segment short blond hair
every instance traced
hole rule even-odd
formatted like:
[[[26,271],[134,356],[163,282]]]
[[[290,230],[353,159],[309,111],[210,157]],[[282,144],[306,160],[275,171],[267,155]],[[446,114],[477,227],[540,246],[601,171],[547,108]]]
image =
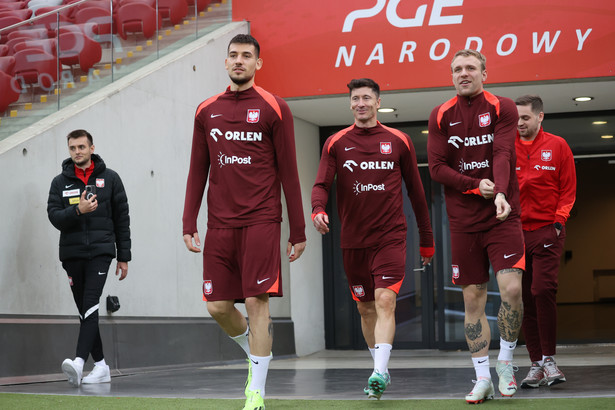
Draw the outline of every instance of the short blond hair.
[[[483,54],[478,51],[470,49],[463,49],[456,52],[451,62],[451,71],[453,66],[453,62],[456,58],[460,56],[465,57],[469,57],[471,56],[476,58],[480,61],[481,65],[481,71],[485,71],[486,69],[486,58]]]

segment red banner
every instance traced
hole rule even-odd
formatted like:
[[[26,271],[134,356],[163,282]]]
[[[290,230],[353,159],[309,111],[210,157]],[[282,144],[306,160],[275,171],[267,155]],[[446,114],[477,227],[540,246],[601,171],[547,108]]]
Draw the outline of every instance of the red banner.
[[[233,0],[233,20],[250,20],[252,33],[261,44],[264,65],[257,75],[257,84],[283,97],[295,97],[346,93],[346,85],[351,78],[370,77],[377,81],[384,90],[401,90],[451,86],[450,63],[456,51],[463,48],[479,49],[487,58],[488,84],[615,76],[615,0],[595,0],[584,2],[577,0],[397,0],[308,1]]]

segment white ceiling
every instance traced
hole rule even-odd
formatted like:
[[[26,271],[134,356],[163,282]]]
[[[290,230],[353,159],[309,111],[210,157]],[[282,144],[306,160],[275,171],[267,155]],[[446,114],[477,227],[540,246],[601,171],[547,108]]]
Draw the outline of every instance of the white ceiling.
[[[526,94],[539,94],[545,103],[545,114],[576,112],[611,110],[615,109],[615,77],[605,79],[578,81],[554,82],[546,84],[529,83],[510,85],[493,85],[485,84],[485,89],[494,94],[514,99],[519,96]],[[395,92],[382,92],[381,107],[393,107],[398,110],[393,113],[379,113],[378,118],[382,123],[427,121],[432,109],[455,95],[455,91],[451,83],[451,88],[443,89],[411,90]],[[349,107],[349,99],[346,95],[286,99],[294,116],[320,126],[328,126],[349,124],[353,122],[353,117]],[[576,103],[572,98],[578,96],[593,96],[594,100],[584,103]]]

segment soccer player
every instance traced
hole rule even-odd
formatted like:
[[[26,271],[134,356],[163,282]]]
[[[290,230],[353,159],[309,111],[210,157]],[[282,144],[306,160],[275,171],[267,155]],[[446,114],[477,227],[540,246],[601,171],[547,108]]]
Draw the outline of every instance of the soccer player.
[[[406,257],[406,217],[403,211],[402,179],[406,186],[416,218],[420,237],[420,252],[423,265],[430,263],[434,253],[433,238],[425,195],[418,171],[414,147],[408,135],[383,125],[377,119],[377,110],[380,106],[380,87],[372,79],[354,79],[348,85],[350,92],[350,106],[355,118],[354,124],[328,138],[323,149],[317,177],[312,192],[312,216],[314,227],[322,234],[329,232],[329,219],[325,211],[330,188],[336,175],[338,210],[341,221],[341,243],[344,267],[352,295],[361,317],[362,332],[374,360],[374,370],[364,391],[370,398],[380,399],[390,381],[388,364],[395,332],[395,315],[396,297],[404,278]]]
[[[120,280],[126,279],[131,253],[130,224],[128,200],[122,181],[116,172],[108,168],[100,156],[94,153],[93,136],[87,130],[73,130],[67,137],[69,157],[62,162],[62,172],[53,179],[49,193],[47,209],[49,221],[60,231],[60,259],[68,277],[74,300],[79,312],[80,326],[75,359],[65,359],[61,367],[71,385],[77,387],[81,384],[97,384],[111,381],[109,366],[105,362],[99,328],[99,303],[112,259],[117,256],[116,274]],[[82,378],[84,365],[90,355],[95,363],[93,369],[87,376]]]
[[[499,377],[499,390],[503,396],[512,396],[517,390],[512,361],[522,320],[522,305],[521,286],[525,257],[520,218],[519,191],[515,170],[515,141],[518,116],[513,100],[493,95],[482,88],[487,77],[486,59],[480,52],[465,49],[456,52],[451,65],[453,83],[458,93],[455,97],[434,108],[429,118],[428,153],[429,167],[432,178],[444,186],[447,212],[450,225],[453,283],[462,287],[465,315],[464,324],[465,334],[476,373],[476,385],[466,397],[468,403],[480,403],[494,396],[488,353],[491,334],[485,311],[490,262],[496,277],[502,299],[497,320],[500,337],[500,348],[496,370]]]
[[[264,409],[265,384],[270,360],[273,335],[269,307],[269,296],[282,296],[280,242],[282,213],[281,185],[284,191],[288,212],[290,232],[286,253],[291,263],[299,258],[306,246],[305,226],[296,161],[293,120],[292,114],[284,101],[254,84],[255,72],[262,67],[259,44],[252,36],[239,34],[230,41],[225,64],[231,83],[227,90],[204,101],[196,110],[190,167],[187,183],[183,222],[183,239],[189,251],[200,252],[200,242],[196,222],[204,190],[209,176],[207,199],[207,231],[203,251],[203,292],[208,311],[226,333],[241,346],[248,356],[249,370],[246,386],[246,403],[244,409]],[[249,327],[245,318],[235,306],[235,301],[244,301],[249,320]]]
[[[516,141],[517,163],[516,170],[520,188],[520,198],[522,211],[521,218],[526,247],[526,270],[523,276],[523,294],[524,314],[522,326],[531,362],[529,373],[521,383],[521,388],[532,388],[565,382],[566,378],[555,362],[557,313],[556,298],[560,260],[566,235],[565,224],[575,201],[576,189],[576,179],[574,159],[569,146],[563,138],[543,131],[542,124],[544,117],[542,98],[535,95],[525,95],[515,100],[519,114],[518,137]]]

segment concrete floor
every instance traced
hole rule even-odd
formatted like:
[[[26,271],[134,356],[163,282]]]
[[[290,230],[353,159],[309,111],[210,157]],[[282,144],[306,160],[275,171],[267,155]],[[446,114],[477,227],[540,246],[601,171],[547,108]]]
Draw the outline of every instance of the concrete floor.
[[[196,366],[150,370],[138,370],[124,374],[114,372],[111,383],[71,387],[59,374],[46,378],[53,381],[23,383],[0,386],[0,392],[125,397],[210,398],[240,399],[244,397],[244,384],[247,373],[247,365],[243,360],[232,364],[216,366]],[[327,350],[300,358],[281,358],[271,362],[266,392],[268,398],[285,399],[366,399],[363,390],[372,368],[372,360],[367,351],[333,351]],[[406,399],[463,398],[473,387],[474,373],[468,351],[408,350],[393,350],[390,366],[392,382],[382,399]],[[557,363],[566,376],[568,382],[551,387],[542,387],[535,389],[520,389],[514,398],[587,397],[615,397],[615,387],[611,381],[615,370],[615,344],[587,344],[583,345],[558,346]],[[522,346],[516,350],[515,361],[519,368],[517,375],[519,383],[526,375],[530,364],[526,349]],[[490,356],[493,367],[497,358],[497,351],[491,351]],[[492,367],[492,377],[497,383],[497,375]]]

